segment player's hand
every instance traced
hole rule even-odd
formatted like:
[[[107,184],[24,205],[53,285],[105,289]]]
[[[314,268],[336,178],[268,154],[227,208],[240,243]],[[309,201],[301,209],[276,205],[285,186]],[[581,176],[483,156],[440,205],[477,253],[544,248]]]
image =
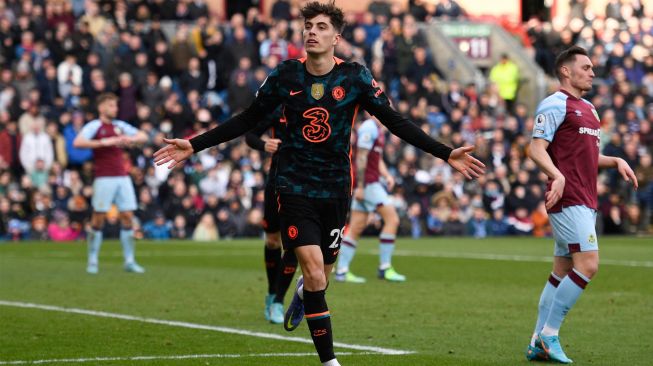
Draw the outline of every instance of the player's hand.
[[[121,147],[125,147],[128,148],[134,146],[134,139],[128,136],[120,136],[117,143],[117,146]]]
[[[102,138],[100,141],[101,145],[105,147],[117,146],[121,146],[120,145],[121,138],[118,136],[111,136],[113,137]]]
[[[157,166],[165,164],[169,162],[168,169],[173,169],[173,168],[187,159],[193,154],[193,149],[189,140],[181,139],[165,139],[164,137],[163,141],[168,144],[166,147],[160,149],[154,153],[154,161]]]
[[[386,183],[388,191],[392,191],[396,183],[394,177],[390,174],[389,174],[385,176]]]
[[[635,174],[626,161],[620,158],[618,159],[617,160],[617,169],[618,171],[622,176],[625,181],[628,182],[632,183],[634,188],[637,189],[638,187],[638,182],[637,178]]]
[[[468,179],[478,178],[481,175],[485,173],[485,165],[481,162],[469,154],[474,150],[475,146],[465,146],[453,150],[451,153],[447,162],[455,169],[465,176]]]
[[[265,145],[264,150],[269,153],[275,153],[278,149],[279,145],[281,144],[281,140],[279,139],[268,139],[265,141]]]
[[[358,201],[363,201],[364,199],[364,188],[360,186],[357,186],[354,191],[354,199]]]
[[[545,195],[545,205],[547,210],[552,208],[562,197],[564,191],[565,183],[565,178],[561,175],[553,180],[551,185],[551,189]]]

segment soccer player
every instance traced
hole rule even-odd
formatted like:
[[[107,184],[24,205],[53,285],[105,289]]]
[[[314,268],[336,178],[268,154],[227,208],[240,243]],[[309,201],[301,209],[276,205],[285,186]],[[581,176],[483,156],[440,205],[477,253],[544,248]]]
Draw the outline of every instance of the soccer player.
[[[566,315],[598,270],[599,261],[597,236],[595,230],[597,206],[597,175],[599,168],[616,168],[623,178],[637,188],[638,182],[632,170],[623,159],[599,154],[600,120],[593,105],[580,97],[591,89],[594,76],[593,66],[586,50],[577,46],[572,46],[559,54],[555,63],[556,73],[561,86],[560,90],[543,100],[537,108],[529,156],[549,178],[545,201],[555,240],[553,270],[540,296],[538,318],[532,338],[526,352],[527,359],[532,360],[546,359],[563,363],[572,363],[563,351],[559,339],[559,330]]]
[[[282,243],[287,250],[294,250],[304,275],[299,279],[293,299],[286,313],[284,324],[287,330],[296,329],[306,313],[308,327],[321,362],[328,366],[339,365],[334,353],[330,314],[325,297],[328,277],[338,254],[352,192],[350,152],[350,137],[353,122],[360,107],[374,115],[393,133],[410,143],[444,160],[470,180],[484,172],[484,165],[469,154],[474,146],[461,147],[454,150],[432,139],[417,126],[392,109],[386,96],[373,79],[368,69],[356,63],[345,62],[334,57],[334,47],[339,42],[344,24],[344,14],[332,3],[308,2],[301,10],[304,21],[303,37],[307,58],[283,61],[270,74],[258,91],[254,102],[245,110],[219,126],[190,140],[178,139],[164,139],[168,145],[155,153],[155,162],[173,168],[197,152],[235,138],[254,128],[264,117],[281,105],[285,128],[282,133],[276,179],[278,196]]]
[[[349,268],[355,254],[357,242],[367,223],[368,215],[376,211],[381,215],[384,223],[379,238],[380,265],[378,269],[378,278],[394,282],[402,282],[406,280],[405,276],[396,272],[392,266],[391,261],[399,220],[395,207],[390,203],[388,194],[380,180],[382,175],[385,179],[390,190],[394,185],[394,179],[387,169],[382,157],[385,140],[385,135],[381,125],[374,118],[368,118],[359,127],[356,134],[355,187],[349,224],[347,228],[347,233],[343,239],[335,276],[337,282],[364,283],[366,279],[352,273]]]
[[[110,93],[106,93],[99,96],[97,100],[99,118],[89,122],[83,127],[73,143],[75,148],[89,148],[94,150],[94,180],[92,201],[93,211],[91,222],[92,231],[89,235],[87,273],[92,274],[97,274],[99,270],[98,265],[98,258],[102,240],[102,232],[107,212],[115,203],[120,213],[121,230],[120,235],[120,240],[123,250],[125,271],[135,273],[145,273],[144,268],[137,264],[134,257],[134,233],[132,227],[133,211],[138,207],[132,181],[124,167],[123,154],[123,148],[147,142],[147,135],[124,121],[115,119],[118,111],[118,97]]]
[[[281,128],[281,108],[278,107],[274,113],[266,117],[266,123],[259,125],[246,135],[246,142],[252,148],[272,154],[270,166],[265,188],[263,227],[265,234],[264,256],[268,283],[268,292],[265,298],[265,318],[272,323],[279,324],[284,322],[283,301],[296,270],[297,259],[293,251],[286,251],[282,253],[280,227],[275,182],[275,174],[277,170],[278,158],[278,151],[281,140],[276,137]],[[271,136],[261,137],[266,131],[270,131]]]

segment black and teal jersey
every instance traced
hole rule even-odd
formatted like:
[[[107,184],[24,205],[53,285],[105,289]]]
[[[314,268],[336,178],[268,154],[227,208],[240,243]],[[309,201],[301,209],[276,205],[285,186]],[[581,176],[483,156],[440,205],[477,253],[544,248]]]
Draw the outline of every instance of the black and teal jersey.
[[[446,161],[452,149],[429,137],[417,126],[393,110],[385,94],[379,87],[367,68],[359,64],[336,59],[335,66],[329,73],[319,76],[311,75],[306,69],[304,60],[285,60],[273,70],[258,91],[255,101],[242,113],[214,129],[192,139],[191,143],[195,152],[232,139],[261,124],[261,120],[281,105],[282,110],[280,138],[283,142],[278,153],[277,188],[279,192],[318,198],[350,197],[352,190],[351,153],[351,132],[356,115],[361,108],[375,116],[394,134],[412,144]]]
[[[281,192],[317,198],[331,198],[351,195],[351,149],[350,138],[353,124],[362,103],[375,103],[381,105],[389,105],[388,100],[382,92],[375,96],[378,90],[373,84],[373,80],[367,69],[356,63],[348,63],[337,60],[334,68],[326,75],[316,76],[307,73],[303,60],[291,60],[283,63],[271,74],[258,91],[256,101],[264,107],[276,105],[280,100],[283,107],[281,120],[285,128],[280,129],[280,137],[283,142],[279,151],[279,164],[277,172],[277,189]]]

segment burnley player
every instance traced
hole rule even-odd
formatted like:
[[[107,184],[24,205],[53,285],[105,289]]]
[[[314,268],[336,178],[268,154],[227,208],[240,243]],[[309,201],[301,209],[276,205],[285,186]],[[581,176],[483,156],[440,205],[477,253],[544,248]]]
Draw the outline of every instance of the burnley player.
[[[135,273],[144,273],[145,269],[136,263],[134,256],[134,233],[132,227],[133,212],[137,207],[136,197],[131,179],[124,167],[123,154],[123,147],[129,147],[147,141],[147,135],[126,122],[115,119],[118,111],[117,96],[110,93],[106,93],[99,96],[97,100],[99,118],[86,124],[75,139],[73,144],[77,148],[89,148],[94,150],[94,180],[92,201],[93,211],[91,222],[92,231],[89,236],[87,272],[91,274],[98,274],[98,259],[102,238],[102,231],[107,213],[114,203],[119,209],[121,223],[120,240],[123,250],[125,271]]]
[[[355,188],[352,202],[350,218],[345,237],[343,238],[335,275],[336,282],[364,283],[366,279],[352,273],[349,268],[357,247],[357,242],[367,223],[369,214],[376,212],[383,218],[383,225],[379,238],[379,259],[378,278],[393,282],[402,282],[406,280],[405,276],[397,273],[391,263],[399,221],[398,215],[395,208],[391,203],[387,192],[380,178],[384,177],[390,190],[394,185],[394,179],[388,171],[383,159],[383,150],[385,142],[385,135],[381,125],[374,118],[368,118],[359,127],[356,134],[355,167]]]
[[[328,366],[339,365],[334,353],[330,315],[325,296],[328,278],[338,253],[352,194],[351,150],[350,141],[352,124],[360,107],[375,115],[393,134],[447,162],[469,179],[484,173],[484,165],[469,154],[474,147],[462,147],[454,150],[432,139],[416,125],[391,108],[388,100],[367,68],[356,63],[345,62],[334,57],[334,49],[341,37],[340,33],[344,25],[344,14],[332,3],[308,2],[301,11],[304,21],[303,37],[307,58],[283,61],[270,74],[258,91],[254,102],[244,111],[217,127],[191,139],[165,139],[168,145],[155,153],[155,162],[174,168],[195,153],[235,138],[254,128],[264,117],[281,105],[286,127],[282,131],[276,180],[278,196],[282,243],[287,250],[293,250],[298,258],[304,276],[298,282],[294,297],[286,313],[284,324],[287,330],[296,329],[306,313],[308,327],[321,362]]]
[[[297,259],[293,251],[285,251],[282,255],[279,215],[275,181],[275,174],[277,170],[278,156],[277,152],[282,141],[278,138],[278,133],[282,129],[281,108],[277,108],[275,112],[265,118],[266,124],[259,124],[256,128],[246,135],[246,143],[252,148],[271,154],[269,170],[264,193],[264,208],[263,227],[265,234],[264,256],[268,289],[265,299],[264,317],[273,324],[281,324],[284,320],[283,304],[285,295],[296,271]],[[260,137],[268,130],[269,136]]]
[[[553,270],[540,296],[538,318],[526,355],[528,360],[539,360],[546,359],[562,363],[572,363],[563,351],[558,336],[559,330],[566,315],[598,270],[599,261],[597,236],[595,230],[597,206],[597,176],[599,168],[616,168],[625,180],[638,187],[637,180],[632,170],[623,159],[599,154],[600,121],[594,105],[580,97],[591,89],[594,76],[593,66],[586,50],[577,46],[572,46],[558,55],[555,65],[561,89],[545,99],[538,106],[534,123],[533,137],[530,147],[530,157],[549,178],[545,201],[555,240]]]

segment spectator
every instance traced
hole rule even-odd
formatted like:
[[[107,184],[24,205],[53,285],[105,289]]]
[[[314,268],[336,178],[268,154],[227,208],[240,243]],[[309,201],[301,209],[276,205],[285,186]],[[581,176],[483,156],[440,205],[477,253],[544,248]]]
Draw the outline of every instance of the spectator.
[[[504,236],[509,234],[510,226],[507,219],[504,215],[504,212],[501,208],[496,210],[492,211],[492,217],[488,224],[489,224],[489,235],[494,236]]]
[[[446,19],[456,19],[465,15],[464,9],[454,0],[441,0],[436,7],[434,17],[442,17]]]
[[[218,241],[219,235],[215,222],[211,213],[206,213],[202,215],[202,216],[193,233],[192,237],[194,241]]]
[[[464,223],[460,219],[459,212],[457,209],[453,209],[450,214],[447,220],[443,225],[443,230],[442,232],[444,236],[464,236],[466,232],[466,228]]]
[[[41,114],[39,105],[34,103],[29,102],[25,112],[21,115],[18,121],[19,130],[21,135],[24,136],[34,129],[31,127],[37,123],[43,131],[46,125],[46,121],[45,117]]]
[[[31,226],[28,238],[29,240],[40,241],[45,241],[49,240],[48,229],[48,225],[47,218],[43,215],[38,215],[33,218],[31,222]]]
[[[531,219],[533,223],[533,236],[538,237],[547,237],[552,235],[552,230],[549,221],[544,202],[540,202],[535,210],[531,215]]]
[[[82,85],[83,70],[77,63],[77,57],[73,54],[69,54],[65,56],[64,61],[60,63],[57,69],[57,75],[59,95],[65,99],[71,92],[73,86],[81,87]]]
[[[153,220],[146,222],[143,227],[143,231],[145,238],[149,239],[158,240],[167,240],[171,238],[171,230],[170,223],[166,219],[164,213],[159,211],[155,215]]]
[[[174,71],[174,75],[180,75],[187,66],[190,59],[194,56],[196,52],[188,36],[188,27],[184,24],[179,24],[177,31],[170,50],[170,54],[173,62]]]
[[[41,121],[37,121],[31,125],[31,131],[24,135],[20,148],[19,155],[21,163],[26,172],[30,173],[35,170],[36,166],[38,160],[42,160],[46,170],[49,170],[52,165],[54,158],[54,151],[50,137],[43,131],[43,126]]]
[[[119,88],[117,94],[120,97],[118,105],[119,106],[118,119],[125,121],[134,121],[136,118],[136,110],[137,92],[138,90],[133,83],[132,76],[126,72],[122,72],[119,77]]]
[[[68,123],[64,129],[64,136],[66,147],[66,151],[70,165],[73,167],[81,167],[81,165],[91,159],[93,154],[91,149],[86,149],[74,148],[73,143],[74,139],[81,130],[85,123],[83,114],[80,112],[74,112],[70,123]]]
[[[66,141],[63,135],[59,131],[57,123],[53,122],[49,122],[46,128],[46,132],[50,138],[53,147],[54,155],[54,160],[62,166],[64,167],[67,166],[68,161],[66,149]]]
[[[81,232],[78,230],[73,229],[70,225],[70,221],[68,215],[61,211],[57,211],[54,215],[54,220],[48,226],[47,232],[50,239],[56,242],[63,242],[72,241],[76,240],[80,238]]]
[[[29,172],[29,176],[32,183],[35,188],[40,189],[44,188],[48,182],[48,171],[46,168],[44,160],[40,158],[38,158],[35,163],[34,168]]]
[[[520,74],[519,69],[515,63],[511,61],[507,54],[502,54],[499,63],[492,67],[489,75],[489,79],[498,86],[500,96],[505,101],[507,111],[514,111],[514,106],[517,96],[520,80]]]
[[[481,206],[474,209],[472,218],[468,221],[467,226],[467,234],[472,236],[475,238],[486,238],[489,234],[490,224],[487,219],[485,210]]]
[[[191,236],[191,227],[187,224],[185,216],[181,214],[177,214],[174,218],[172,227],[170,231],[172,239],[176,239],[181,240],[189,239]]]
[[[9,122],[0,133],[0,169],[9,169],[13,172],[14,176],[18,176],[21,166],[19,156],[21,141],[21,137],[17,129],[17,124],[14,122]]]

